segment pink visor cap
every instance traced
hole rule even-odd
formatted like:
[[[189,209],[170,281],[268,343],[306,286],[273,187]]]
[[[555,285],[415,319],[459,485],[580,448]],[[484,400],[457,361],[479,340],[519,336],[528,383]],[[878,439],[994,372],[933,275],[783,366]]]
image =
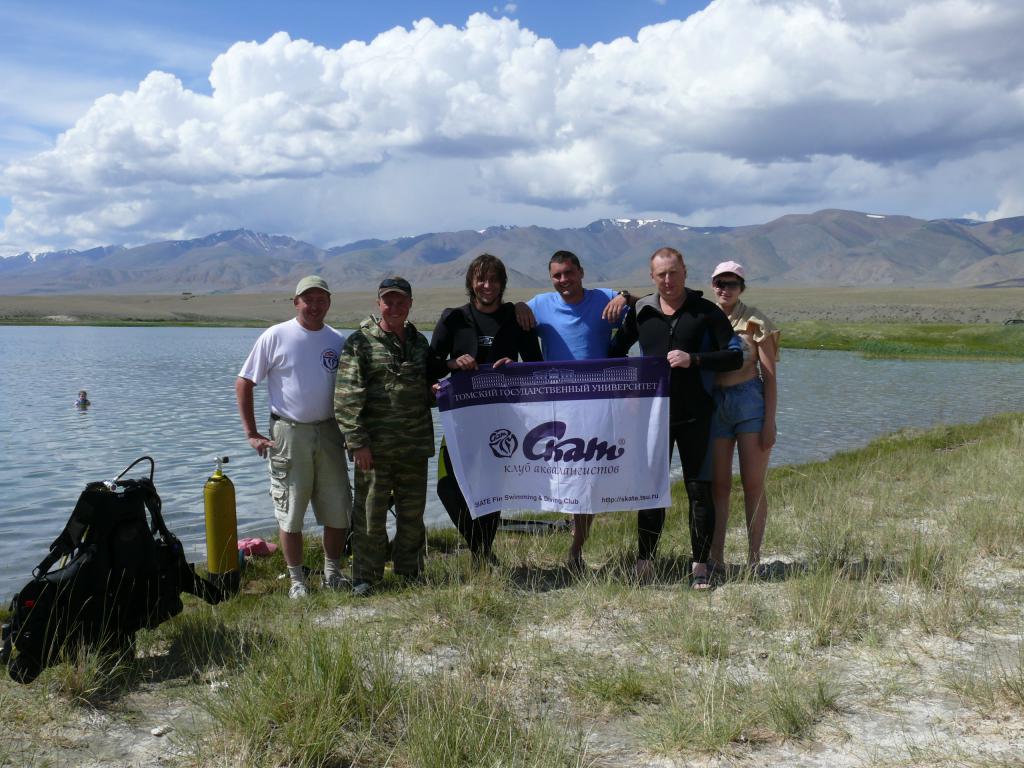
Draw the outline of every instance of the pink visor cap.
[[[728,273],[732,273],[745,280],[745,271],[742,265],[734,261],[726,261],[718,264],[715,268],[712,275],[712,279],[721,274]]]

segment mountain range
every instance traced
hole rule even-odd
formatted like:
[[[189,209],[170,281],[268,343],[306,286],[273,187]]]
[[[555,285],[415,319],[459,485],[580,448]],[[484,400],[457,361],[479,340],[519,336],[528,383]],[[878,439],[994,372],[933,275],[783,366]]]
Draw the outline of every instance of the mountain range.
[[[686,257],[691,283],[704,284],[716,263],[730,258],[746,265],[749,281],[772,285],[931,286],[1024,286],[1024,216],[986,222],[958,219],[931,220],[839,210],[825,210],[810,214],[787,215],[765,224],[731,227],[697,227],[657,220],[601,219],[581,228],[554,229],[535,226],[494,226],[486,229],[424,234],[388,240],[364,240],[326,249],[283,235],[268,235],[244,229],[219,232],[195,239],[159,242],[133,247],[114,246],[19,255],[0,260],[0,294],[288,292],[302,275],[322,274],[335,291],[372,289],[383,275],[401,274],[420,286],[461,286],[467,262],[484,251],[500,256],[508,268],[510,284],[521,288],[547,288],[546,265],[551,252],[564,248],[580,255],[588,284],[642,285],[648,281],[647,259],[654,250],[666,245],[678,248]]]

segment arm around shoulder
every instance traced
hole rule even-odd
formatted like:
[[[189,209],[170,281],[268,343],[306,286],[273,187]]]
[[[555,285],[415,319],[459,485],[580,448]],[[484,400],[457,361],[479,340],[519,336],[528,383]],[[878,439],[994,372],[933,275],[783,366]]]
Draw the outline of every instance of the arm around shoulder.
[[[538,325],[531,304],[519,301],[515,303],[514,308],[516,321],[523,330],[532,330]]]
[[[739,369],[743,363],[743,356],[742,347],[731,343],[735,334],[728,318],[717,306],[713,306],[713,310],[709,312],[711,343],[711,349],[699,353],[699,367],[716,372],[725,372]]]
[[[609,351],[609,357],[627,357],[630,349],[635,344],[639,337],[639,331],[635,312],[630,312],[625,318],[621,326],[615,331],[610,344]]]

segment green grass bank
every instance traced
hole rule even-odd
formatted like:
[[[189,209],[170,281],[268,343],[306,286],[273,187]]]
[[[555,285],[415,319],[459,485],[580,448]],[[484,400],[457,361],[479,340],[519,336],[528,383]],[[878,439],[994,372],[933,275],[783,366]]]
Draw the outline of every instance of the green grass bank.
[[[882,358],[930,359],[979,359],[1015,361],[1024,360],[1024,324],[1013,325],[887,322],[854,323],[801,320],[788,323],[784,326],[781,345],[785,348],[834,350],[857,352],[867,357]]]
[[[474,572],[453,531],[431,533],[425,583],[410,585],[391,578],[369,598],[316,591],[304,604],[288,600],[280,555],[251,563],[241,596],[214,609],[190,600],[184,614],[139,638],[139,657],[133,661],[88,659],[48,670],[29,688],[0,681],[0,765],[343,766],[668,766],[679,765],[1020,766],[1024,739],[1024,487],[1024,414],[1007,414],[977,424],[895,434],[823,462],[774,469],[769,478],[770,514],[764,552],[771,578],[755,579],[744,573],[745,534],[739,513],[728,531],[731,577],[710,594],[687,588],[689,542],[680,502],[670,512],[653,585],[639,586],[630,580],[635,553],[635,514],[604,514],[594,524],[586,573],[577,578],[561,567],[569,537],[498,535],[499,569]],[[310,547],[308,565],[319,566],[319,553]],[[732,509],[743,508],[736,484]]]

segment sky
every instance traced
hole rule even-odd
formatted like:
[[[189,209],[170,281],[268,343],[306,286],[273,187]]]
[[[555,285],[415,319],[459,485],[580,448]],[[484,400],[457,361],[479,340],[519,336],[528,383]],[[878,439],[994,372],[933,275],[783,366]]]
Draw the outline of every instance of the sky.
[[[1024,3],[1012,0],[544,0],[494,4],[439,0],[191,2],[4,0],[0,5],[0,255],[187,238],[239,227],[296,237],[326,248],[355,240],[509,224],[576,227],[600,218],[659,218],[698,226],[759,224],[785,214],[837,208],[929,218],[995,219],[1024,214]]]

